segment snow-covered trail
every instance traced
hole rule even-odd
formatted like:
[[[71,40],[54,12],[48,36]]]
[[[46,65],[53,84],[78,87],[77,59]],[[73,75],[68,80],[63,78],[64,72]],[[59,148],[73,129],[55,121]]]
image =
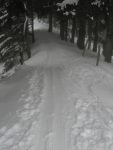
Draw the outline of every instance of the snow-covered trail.
[[[46,31],[47,27],[45,24],[39,23],[35,20],[36,37],[37,41],[32,48],[32,58],[25,62],[24,67],[11,77],[11,78],[0,83],[1,97],[0,102],[1,106],[0,110],[2,114],[0,120],[0,150],[76,150],[113,150],[113,110],[112,112],[113,104],[112,100],[113,96],[113,73],[111,70],[112,67],[102,65],[97,68],[95,65],[95,58],[83,58],[77,48],[71,44],[67,44],[61,41],[60,40],[57,34],[50,34]],[[104,94],[105,90],[108,95],[106,100]],[[5,89],[7,94],[4,94]]]
[[[40,47],[41,51],[39,53],[37,57],[36,56],[36,54],[34,57],[32,62],[32,60],[27,62],[27,64],[32,65],[36,67],[38,64],[43,68],[44,80],[44,89],[43,102],[40,109],[39,128],[36,144],[34,144],[33,150],[37,149],[38,146],[41,150],[55,150],[59,149],[60,150],[64,149],[68,149],[68,147],[67,143],[70,139],[70,135],[67,131],[71,128],[72,124],[71,125],[66,127],[67,113],[69,108],[68,104],[67,83],[65,83],[64,76],[65,76],[64,71],[64,67],[67,62],[68,64],[70,59],[71,60],[75,58],[75,57],[72,52],[67,51],[64,46],[61,49],[61,45],[56,43],[55,45],[52,35],[48,35],[48,37],[46,32],[45,38],[47,36],[51,41],[51,43],[46,45],[46,44]],[[44,57],[43,62],[40,63],[37,58],[38,56],[39,58]],[[36,57],[37,60],[35,60]]]
[[[62,75],[61,68],[59,67],[57,68],[51,68],[47,69],[45,75],[46,75],[45,80],[46,85],[45,86],[46,89],[44,99],[45,100],[44,105],[42,109],[42,113],[40,117],[40,126],[41,128],[39,134],[40,132],[39,140],[38,142],[40,143],[39,146],[41,150],[46,150],[52,149],[57,150],[57,149],[61,150],[62,149],[66,149],[65,146],[65,119],[64,110],[66,102],[66,95],[65,88],[62,82]]]
[[[56,43],[56,36],[43,31],[38,31],[38,37],[40,34],[40,42],[39,40],[40,45],[38,45],[39,50],[37,54],[33,51],[35,55],[29,60],[26,63],[20,71],[9,79],[1,83],[1,91],[5,91],[7,94],[3,92],[1,95],[1,99],[4,103],[0,106],[4,109],[1,109],[1,113],[0,144],[0,150],[19,150],[32,149],[34,150],[38,148],[41,150],[52,149],[66,149],[67,145],[66,141],[68,136],[65,136],[66,132],[65,125],[66,119],[66,115],[65,113],[68,106],[66,105],[68,101],[65,82],[63,81],[64,73],[63,75],[64,65],[76,57],[73,53],[65,49],[69,48],[64,46],[62,42],[61,44],[59,39]],[[33,46],[37,48],[37,44]],[[9,88],[8,87],[8,82],[10,83]]]

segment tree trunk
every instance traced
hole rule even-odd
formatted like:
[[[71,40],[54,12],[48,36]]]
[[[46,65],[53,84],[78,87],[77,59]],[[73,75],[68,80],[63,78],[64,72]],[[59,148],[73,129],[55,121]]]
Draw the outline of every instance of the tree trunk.
[[[52,12],[52,8],[51,9],[49,14],[49,29],[48,30],[49,32],[52,32],[53,31],[53,15],[52,15],[53,12]],[[52,6],[51,6],[52,7]]]
[[[87,45],[86,45],[88,50],[91,49],[92,36],[92,20],[90,19],[88,19],[88,36]]]
[[[75,34],[76,30],[76,17],[73,17],[72,22],[72,29],[71,38],[71,42],[74,43]]]
[[[34,22],[32,17],[32,43],[36,42],[35,41],[34,28]]]
[[[24,48],[27,54],[28,58],[31,58],[31,52],[29,43],[28,30],[28,23],[27,21],[26,28],[26,29],[24,37],[24,45],[25,47]]]
[[[60,23],[60,34],[61,40],[64,40],[64,20],[65,19],[61,18]]]
[[[85,21],[85,17],[83,16],[79,16],[78,20],[79,22],[79,31],[78,36],[77,45],[80,49],[84,49],[85,45],[85,26],[86,28],[85,24],[86,22]]]
[[[65,41],[67,41],[68,31],[68,18],[66,16],[65,21]]]
[[[34,20],[33,9],[33,5],[31,1],[31,21],[32,33],[32,43],[36,42],[35,41],[34,28]]]
[[[19,52],[20,56],[20,62],[22,66],[24,62],[23,51],[20,50],[20,54]]]
[[[113,44],[113,40],[109,37],[107,37],[106,41],[105,41],[103,54],[105,58],[105,62],[111,63],[112,56]]]
[[[105,58],[105,61],[109,63],[111,63],[112,59],[113,47],[113,1],[111,0],[109,0],[109,4],[110,8],[109,9],[108,24],[106,41],[105,41],[103,54]]]
[[[93,52],[97,52],[98,39],[98,18],[95,19],[96,23],[95,21],[94,35],[94,39]]]

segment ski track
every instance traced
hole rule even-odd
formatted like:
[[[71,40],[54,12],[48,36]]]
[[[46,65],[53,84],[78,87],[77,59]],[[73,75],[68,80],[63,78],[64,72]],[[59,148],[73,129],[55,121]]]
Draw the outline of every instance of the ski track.
[[[43,78],[43,74],[39,68],[39,70],[37,69],[33,74],[30,80],[29,81],[29,87],[21,97],[18,101],[23,102],[23,107],[16,111],[16,117],[19,118],[19,121],[10,128],[7,128],[7,126],[4,126],[4,127],[0,129],[0,150],[25,150],[29,149],[32,145],[32,141],[35,135],[35,133],[34,128],[35,130],[39,127],[37,125],[39,113],[39,108],[38,108],[41,102],[41,94]]]
[[[75,47],[70,49],[69,45],[64,45],[59,41],[55,35],[44,32],[39,31],[37,36],[40,37],[39,41],[40,45],[38,45],[39,49],[38,54],[35,54],[31,59],[26,62],[26,65],[33,68],[32,74],[29,78],[29,85],[27,89],[23,93],[20,98],[18,102],[24,104],[15,113],[14,118],[18,118],[18,121],[10,127],[7,125],[0,128],[0,150],[76,150],[113,150],[113,112],[111,108],[107,106],[103,105],[100,97],[96,95],[95,88],[98,84],[104,82],[106,85],[106,81],[110,82],[113,78],[112,73],[106,75],[106,69],[103,67],[98,68],[88,63],[88,60],[82,57],[77,53],[74,52]],[[36,20],[35,24],[41,28],[43,28]],[[34,45],[34,49],[36,49],[36,45]]]

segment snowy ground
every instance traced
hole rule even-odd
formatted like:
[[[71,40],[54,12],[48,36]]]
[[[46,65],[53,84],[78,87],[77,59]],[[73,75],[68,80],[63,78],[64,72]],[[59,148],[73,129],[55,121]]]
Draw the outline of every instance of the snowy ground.
[[[81,57],[81,53],[74,45],[60,41],[58,34],[50,34],[46,31],[48,25],[39,23],[35,19],[36,43],[32,47],[32,58],[25,62],[25,64],[14,75],[7,79],[2,80],[0,83],[0,150],[113,150],[113,79],[113,73],[112,64],[107,64],[102,61],[102,59],[99,67],[95,67],[96,56],[88,52],[85,57]]]

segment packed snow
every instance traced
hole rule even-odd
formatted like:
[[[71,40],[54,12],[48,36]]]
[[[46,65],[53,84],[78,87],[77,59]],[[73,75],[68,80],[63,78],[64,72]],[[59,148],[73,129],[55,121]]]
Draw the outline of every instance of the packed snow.
[[[9,78],[1,80],[0,85],[0,150],[71,150],[113,150],[113,79],[113,70],[112,68],[113,64],[106,64],[101,56],[100,64],[98,68],[95,64],[96,60],[96,55],[91,52],[86,52],[85,57],[82,57],[81,51],[75,45],[61,41],[57,33],[48,33],[47,30],[48,26],[45,24],[35,19],[35,33],[36,41],[32,47],[32,55],[31,59],[27,60],[22,67],[21,67]]]

